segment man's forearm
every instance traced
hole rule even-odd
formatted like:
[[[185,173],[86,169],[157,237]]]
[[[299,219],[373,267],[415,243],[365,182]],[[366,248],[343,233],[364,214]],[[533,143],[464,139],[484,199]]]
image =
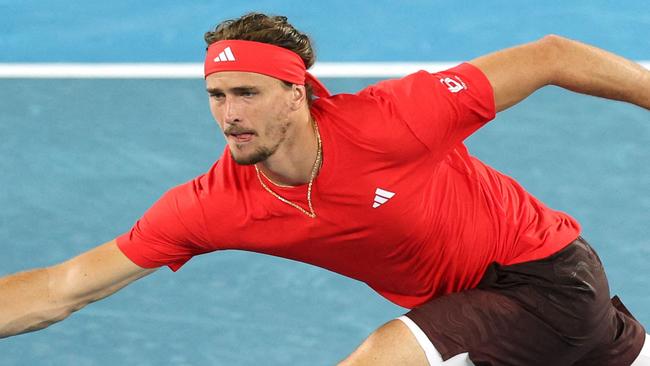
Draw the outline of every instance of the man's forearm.
[[[582,43],[557,36],[547,36],[538,41],[496,52],[470,61],[485,73],[493,87],[497,111],[503,110],[519,102],[538,89],[546,85],[556,85],[580,93],[628,102],[650,110],[650,71],[633,62],[609,52]]]
[[[31,271],[14,274],[0,279],[0,338],[41,329],[66,318],[71,312],[70,308],[56,299],[51,298],[49,269],[37,269]]]
[[[650,110],[650,71],[640,65],[622,57],[598,48],[575,41],[559,37],[554,40],[559,52],[555,68],[556,72],[551,79],[551,84],[556,85],[577,92],[632,103]]]
[[[127,258],[118,247],[114,239],[63,263],[45,268],[15,274],[0,279],[0,338],[44,328],[67,317],[72,313],[93,302],[105,298],[134,281],[154,272],[156,269],[147,269],[139,267]]]

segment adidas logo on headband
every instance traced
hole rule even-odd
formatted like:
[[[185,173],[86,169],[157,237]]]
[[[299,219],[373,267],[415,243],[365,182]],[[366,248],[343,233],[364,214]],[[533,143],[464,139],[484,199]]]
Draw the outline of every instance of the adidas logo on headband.
[[[218,54],[218,56],[213,59],[214,62],[235,61],[237,61],[236,60],[232,51],[230,47],[226,47],[223,51]]]

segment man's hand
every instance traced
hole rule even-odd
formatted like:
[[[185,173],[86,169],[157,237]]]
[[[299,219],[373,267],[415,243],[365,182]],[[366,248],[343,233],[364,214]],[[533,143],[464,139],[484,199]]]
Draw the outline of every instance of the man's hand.
[[[628,102],[650,110],[650,72],[638,64],[606,51],[575,41],[550,34],[538,41],[489,54],[470,61],[484,72],[490,81],[494,91],[497,112],[504,110],[524,99],[534,91],[546,85],[555,85],[580,93]]]
[[[119,249],[113,240],[56,266],[14,274],[0,279],[0,338],[44,328],[67,317],[73,312],[90,303],[106,297],[132,282],[153,272],[153,269],[143,269],[132,263]]]

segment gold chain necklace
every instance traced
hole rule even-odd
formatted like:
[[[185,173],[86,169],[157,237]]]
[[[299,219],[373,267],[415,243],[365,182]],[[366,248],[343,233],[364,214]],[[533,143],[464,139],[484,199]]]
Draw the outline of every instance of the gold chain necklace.
[[[317,155],[312,170],[308,186],[307,199],[309,208],[309,212],[297,204],[284,198],[272,190],[265,184],[260,175],[260,169],[254,164],[258,179],[264,189],[279,200],[297,209],[306,215],[311,218],[316,218],[316,214],[313,208],[311,197],[312,186],[317,172],[322,160],[322,145],[318,127],[314,119],[311,122],[316,133],[317,141]]]

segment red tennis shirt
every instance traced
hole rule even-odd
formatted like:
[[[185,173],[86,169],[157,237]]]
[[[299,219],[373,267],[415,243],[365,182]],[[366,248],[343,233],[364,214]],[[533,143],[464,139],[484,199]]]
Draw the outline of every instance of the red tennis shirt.
[[[312,201],[317,217],[311,218],[273,196],[261,186],[253,166],[242,166],[235,163],[228,149],[208,172],[165,193],[128,232],[116,238],[119,248],[137,265],[147,268],[166,265],[175,271],[195,255],[229,249],[253,251],[313,264],[364,282],[390,301],[410,309],[434,297],[475,287],[490,263],[512,264],[546,257],[561,249],[580,235],[579,224],[567,214],[550,209],[524,190],[518,183],[469,155],[463,140],[495,116],[493,93],[489,81],[479,69],[466,63],[446,71],[433,74],[421,71],[400,79],[381,82],[356,94],[342,94],[316,100],[311,109],[319,127],[323,150],[323,165],[313,184]],[[281,187],[266,182],[276,193],[307,208],[307,186]]]

